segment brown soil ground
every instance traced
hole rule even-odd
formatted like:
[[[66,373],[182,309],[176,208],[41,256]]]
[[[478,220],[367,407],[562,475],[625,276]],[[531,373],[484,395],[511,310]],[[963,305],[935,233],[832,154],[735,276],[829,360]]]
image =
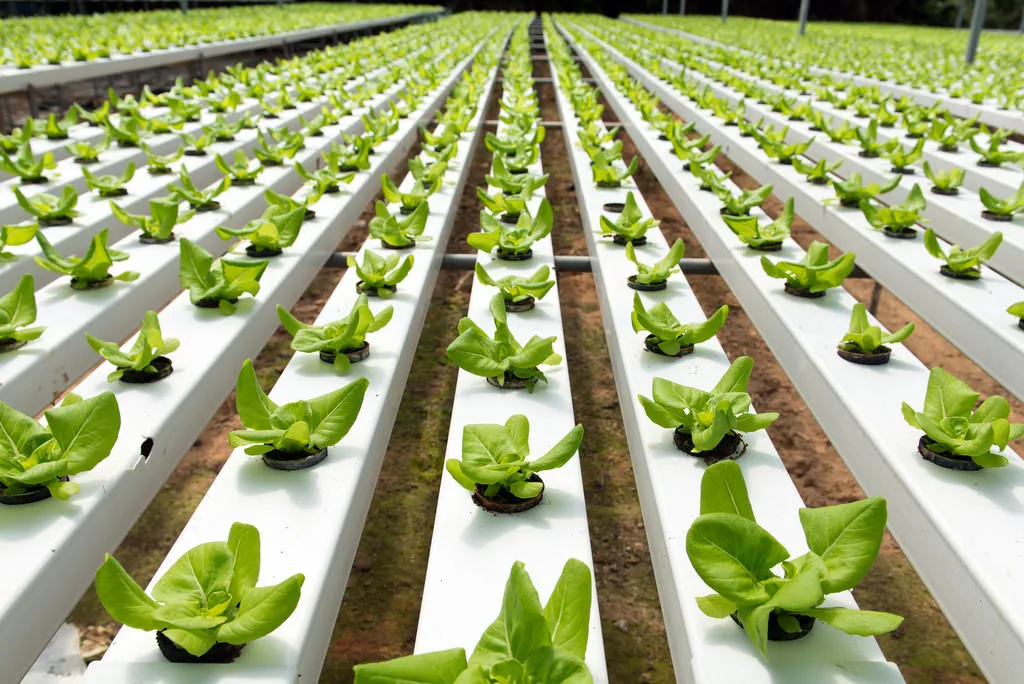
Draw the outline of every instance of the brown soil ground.
[[[321,678],[322,682],[349,683],[354,663],[387,659],[412,652],[456,375],[442,354],[468,304],[471,272],[443,271],[432,296],[431,306],[347,588]],[[582,462],[600,608],[611,683],[616,684],[675,682],[613,380],[593,279],[589,273],[558,274],[567,356],[577,420],[586,427]],[[707,314],[728,303],[731,317],[719,337],[729,357],[748,354],[756,361],[750,391],[757,405],[783,414],[768,431],[807,505],[818,506],[850,501],[864,495],[721,277],[690,277],[690,283]],[[913,683],[974,684],[985,680],[894,541],[887,537],[875,568],[855,591],[862,608],[893,611],[907,617],[899,631],[878,640],[886,654]],[[231,394],[115,554],[138,581],[147,583],[229,454],[226,433],[239,427]],[[556,254],[587,253],[563,136],[559,128],[550,128],[541,154],[551,176],[546,189],[555,211]],[[1008,393],[890,295],[883,294],[877,317],[891,329],[913,319],[918,325],[908,347],[927,365],[941,365],[985,393]],[[669,238],[682,237],[690,257],[704,257],[703,249],[643,161],[636,177],[643,195]],[[102,652],[117,629],[90,589],[70,617],[83,630],[82,651],[94,658]],[[476,227],[481,206],[472,189],[483,183],[490,157],[481,144],[474,157],[467,190],[460,203],[449,251],[468,252],[464,236]],[[324,269],[292,310],[301,320],[311,321],[342,275],[339,269]],[[287,335],[278,329],[255,362],[265,386],[272,384],[290,357]],[[538,83],[544,120],[558,120],[550,83]],[[341,249],[353,249],[366,236],[365,223],[372,215],[372,202]],[[799,220],[793,234],[802,245],[821,237]],[[850,292],[865,302],[871,297],[872,281],[852,282]],[[537,60],[536,77],[548,76],[548,63]],[[627,159],[637,153],[631,140],[623,134]],[[492,97],[486,118],[497,118],[496,100]],[[733,177],[745,184],[753,181],[737,170]],[[773,198],[767,210],[778,211],[781,205]],[[1016,417],[1022,418],[1021,404],[1013,402]]]

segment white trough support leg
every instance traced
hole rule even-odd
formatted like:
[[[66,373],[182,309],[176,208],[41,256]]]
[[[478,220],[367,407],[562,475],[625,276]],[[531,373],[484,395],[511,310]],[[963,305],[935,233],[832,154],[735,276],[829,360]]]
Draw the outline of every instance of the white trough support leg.
[[[1024,654],[1024,622],[1015,607],[1024,603],[1024,548],[1015,540],[1024,518],[1013,492],[1024,485],[1024,463],[1012,457],[1009,467],[974,473],[945,471],[921,459],[915,451],[919,433],[904,422],[899,408],[903,400],[918,408],[922,404],[929,371],[905,349],[897,348],[889,366],[870,368],[846,363],[835,354],[835,346],[847,329],[853,298],[842,289],[828,294],[829,302],[813,303],[789,297],[761,269],[756,254],[736,241],[718,217],[718,202],[712,195],[700,191],[693,177],[678,172],[679,161],[631,107],[615,93],[608,98],[642,154],[750,316],[865,491],[885,496],[889,502],[889,527],[987,677],[993,682],[1016,681]],[[790,243],[781,255],[798,254],[799,249]]]
[[[107,386],[104,367],[91,375],[77,388],[86,397],[110,388],[119,396],[123,430],[111,455],[91,471],[75,477],[82,490],[69,503],[51,500],[23,507],[4,507],[0,512],[0,545],[5,557],[19,558],[18,564],[0,564],[0,658],[9,673],[24,673],[90,582],[105,553],[114,549],[173,469],[233,385],[244,357],[255,355],[278,324],[276,305],[291,307],[335,249],[340,240],[377,191],[380,174],[404,158],[416,140],[418,121],[429,119],[453,87],[459,73],[471,63],[472,52],[401,126],[395,135],[377,148],[380,161],[355,194],[326,195],[317,205],[318,217],[306,223],[294,247],[272,260],[262,279],[259,296],[241,300],[237,311],[232,317],[192,306],[185,292],[160,313],[163,331],[182,340],[182,347],[174,353],[175,374],[153,385]],[[139,447],[152,440],[148,459],[141,456]],[[264,487],[258,481],[246,480],[246,487]],[[267,656],[271,661],[281,656],[271,648]],[[154,681],[129,677],[125,682]]]
[[[648,538],[677,682],[854,682],[873,683],[903,681],[896,666],[887,662],[874,640],[850,636],[826,625],[818,625],[801,641],[769,644],[769,661],[763,660],[746,637],[731,621],[710,619],[699,610],[695,599],[710,592],[690,564],[683,546],[687,530],[699,513],[700,481],[705,468],[702,460],[678,452],[668,431],[650,422],[638,403],[637,394],[649,395],[654,377],[664,377],[690,386],[711,387],[731,364],[717,340],[709,340],[683,359],[668,359],[643,350],[643,334],[634,333],[630,321],[634,293],[624,282],[636,269],[624,256],[624,248],[595,236],[604,203],[622,202],[631,190],[645,216],[652,215],[633,181],[615,189],[598,188],[592,183],[587,154],[576,144],[578,125],[570,103],[560,89],[556,96],[577,191],[607,339]],[[743,468],[755,513],[766,528],[797,555],[807,548],[796,511],[804,505],[767,433],[759,432],[744,436],[750,447],[737,462]],[[666,292],[640,295],[648,306],[663,300],[682,322],[704,320],[704,313],[684,278],[672,279]],[[610,105],[633,135],[631,121],[623,117],[617,94],[598,67],[584,54],[584,59]],[[665,255],[670,247],[659,230],[649,230],[641,259],[650,262]],[[857,605],[848,591],[827,600],[851,608]]]
[[[449,169],[447,177],[458,176],[454,185],[442,187],[435,195],[426,230],[435,240],[417,244],[413,253],[419,257],[394,298],[385,301],[396,310],[383,334],[371,337],[372,354],[342,378],[313,354],[295,354],[270,394],[277,403],[324,394],[363,375],[371,382],[355,427],[339,445],[331,448],[327,459],[311,470],[289,472],[273,471],[239,450],[232,454],[159,570],[157,578],[186,550],[202,542],[225,538],[233,521],[244,521],[259,528],[263,551],[260,584],[273,583],[300,571],[306,578],[297,611],[274,633],[247,646],[241,657],[233,664],[199,673],[194,666],[165,662],[157,648],[152,634],[123,627],[104,658],[90,667],[86,681],[107,684],[134,684],[141,681],[205,683],[270,681],[277,682],[314,681],[319,674],[397,411],[451,226],[480,131],[478,126]],[[346,314],[355,302],[357,275],[354,269],[347,272],[316,321],[324,325]],[[485,92],[475,117],[478,124],[484,115]],[[385,300],[374,300],[370,307],[379,311]],[[479,46],[461,65],[469,65]]]
[[[543,472],[545,487],[542,503],[532,510],[513,515],[494,514],[477,507],[470,494],[446,472],[442,474],[414,652],[419,653],[462,647],[469,653],[500,611],[503,589],[513,562],[522,561],[544,602],[548,598],[567,560],[577,558],[594,571],[578,453],[563,467]],[[498,389],[461,368],[458,373],[445,458],[460,459],[464,425],[482,423],[504,423],[511,415],[524,414],[529,420],[532,458],[542,455],[575,426],[557,287],[557,283],[532,311],[507,315],[512,334],[522,343],[535,334],[541,337],[556,336],[555,350],[564,360],[554,369],[543,368],[549,384],[539,384],[535,391]],[[551,278],[555,277],[551,236],[533,244],[533,258],[519,262],[502,261],[479,251],[476,257],[496,279],[512,274],[529,275],[544,264],[551,268]],[[608,684],[597,599],[594,589],[586,661],[597,684]],[[467,315],[489,333],[493,330],[488,305],[498,291],[474,281]],[[541,188],[528,205],[534,215],[544,194]],[[544,174],[540,160],[528,172],[537,175]]]

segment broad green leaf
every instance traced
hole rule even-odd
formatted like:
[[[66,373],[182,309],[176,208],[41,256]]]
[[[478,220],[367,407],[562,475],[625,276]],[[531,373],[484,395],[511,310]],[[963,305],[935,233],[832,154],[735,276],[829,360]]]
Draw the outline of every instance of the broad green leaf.
[[[771,569],[790,556],[788,551],[765,530],[752,521],[730,514],[714,513],[700,516],[689,529],[686,540],[687,553],[695,569],[708,586],[724,597],[740,606],[758,605],[771,598],[760,582],[771,576]]]
[[[313,412],[313,427],[310,437],[310,444],[316,448],[331,446],[339,442],[350,430],[360,411],[369,381],[365,378],[360,378],[336,391],[308,400]]]
[[[158,603],[145,594],[143,590],[128,574],[115,558],[107,554],[104,562],[95,572],[95,589],[100,602],[117,622],[133,628],[151,632],[164,626],[152,616],[155,611],[159,607]]]
[[[736,462],[727,460],[711,465],[704,473],[701,480],[700,515],[713,513],[732,513],[751,521],[756,522],[740,466]]]
[[[545,617],[553,646],[559,650],[579,658],[585,657],[588,638],[592,598],[591,575],[590,569],[579,560],[570,559],[565,565],[561,574],[544,609]]]
[[[828,594],[851,589],[864,578],[873,565],[879,551],[887,518],[885,498],[876,496],[858,501],[826,507],[800,509],[799,515],[810,550],[820,556],[826,565],[827,572],[823,586]]]
[[[403,657],[380,663],[354,665],[353,671],[355,676],[354,684],[457,684],[464,684],[460,675],[467,670],[466,655],[464,650],[462,648]],[[489,679],[484,677],[481,684],[489,684]],[[469,680],[469,684],[473,684],[473,680]]]
[[[235,644],[243,644],[265,636],[275,630],[292,614],[298,603],[304,578],[303,574],[296,574],[276,585],[249,589],[243,594],[240,607],[234,618],[220,626],[216,631],[216,637],[218,641]]]
[[[811,616],[847,633],[859,636],[875,636],[888,633],[897,628],[903,621],[903,617],[883,612],[856,610],[840,607],[820,608],[801,611],[803,614]]]

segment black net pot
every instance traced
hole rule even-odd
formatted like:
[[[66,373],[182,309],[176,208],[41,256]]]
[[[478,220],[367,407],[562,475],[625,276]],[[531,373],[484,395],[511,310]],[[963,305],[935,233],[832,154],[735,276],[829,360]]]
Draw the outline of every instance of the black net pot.
[[[170,662],[188,664],[230,663],[237,659],[245,645],[237,645],[220,642],[215,643],[211,649],[201,656],[194,656],[164,635],[163,630],[158,630],[156,634],[156,640],[162,655]]]
[[[327,447],[312,453],[305,452],[294,454],[273,450],[262,455],[263,463],[270,468],[277,470],[291,471],[311,468],[323,461],[328,455]]]
[[[169,376],[173,371],[173,366],[170,358],[163,356],[155,357],[149,364],[154,367],[155,372],[138,371],[130,368],[121,368],[122,374],[119,381],[130,384],[147,384],[159,381]]]
[[[484,495],[487,485],[476,484],[476,490],[472,496],[474,503],[486,510],[494,513],[511,514],[520,513],[531,509],[539,505],[543,497],[544,489],[535,497],[527,499],[521,499],[515,496],[509,491],[502,489],[494,498],[489,498]],[[532,482],[540,482],[543,486],[543,482],[537,474],[533,474],[527,481]]]
[[[978,465],[974,460],[969,457],[946,453],[940,453],[931,449],[930,447],[936,443],[926,436],[922,436],[919,440],[918,447],[918,453],[926,460],[938,466],[949,469],[964,471],[975,471],[982,470],[982,466]]]

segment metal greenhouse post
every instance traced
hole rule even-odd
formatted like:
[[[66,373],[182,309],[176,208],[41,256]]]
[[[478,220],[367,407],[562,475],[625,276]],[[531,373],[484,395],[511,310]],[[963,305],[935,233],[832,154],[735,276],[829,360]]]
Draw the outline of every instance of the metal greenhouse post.
[[[1022,5],[1021,14],[1021,20],[1019,30],[1022,33],[1024,33],[1024,5]],[[683,0],[684,5],[685,4],[685,0]]]
[[[799,15],[800,26],[799,27],[799,35],[804,37],[805,33],[809,10],[809,4],[810,0],[801,0]]]
[[[680,0],[679,16],[685,16],[686,0]],[[1022,30],[1024,30],[1024,16],[1022,16]]]
[[[976,0],[975,3],[971,21],[971,31],[968,44],[966,56],[966,63],[970,65],[974,63],[982,29],[984,25],[987,6],[987,0]]]
[[[660,12],[664,15],[667,15],[668,9],[668,0],[662,0],[662,12]]]
[[[722,23],[725,23],[727,19],[729,7],[729,0],[722,0],[722,8],[721,19]]]
[[[188,0],[179,0],[179,4],[180,10],[183,14],[187,14],[188,12]]]
[[[960,0],[958,8],[954,25],[954,29],[960,29],[963,25],[963,21],[965,14],[966,10],[967,0]]]

